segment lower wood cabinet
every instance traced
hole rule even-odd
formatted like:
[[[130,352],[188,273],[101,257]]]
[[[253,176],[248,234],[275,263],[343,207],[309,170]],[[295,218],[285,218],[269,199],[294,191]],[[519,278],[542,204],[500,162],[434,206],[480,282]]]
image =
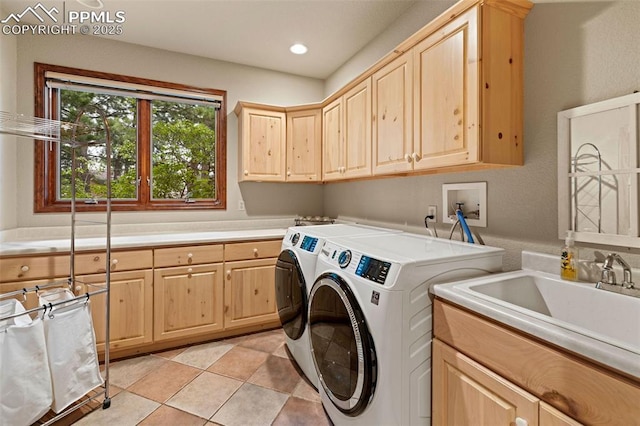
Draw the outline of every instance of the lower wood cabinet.
[[[577,426],[581,424],[523,389],[510,382],[439,340],[435,339],[433,343],[433,425],[478,425],[497,426],[504,425]]]
[[[223,330],[223,292],[222,263],[156,269],[154,273],[154,340],[158,341],[204,334]]]
[[[151,269],[110,273],[110,349],[120,349],[143,345],[152,342],[153,314],[151,307],[153,306],[153,273]],[[91,309],[98,351],[104,351],[106,331],[105,323],[106,319],[106,312],[105,293],[91,297]],[[105,274],[94,274],[96,275],[77,276],[76,281],[76,294],[81,294],[99,289],[96,285],[105,285]]]
[[[275,270],[276,258],[230,262],[225,262],[224,306],[224,329],[229,329],[254,325],[272,321],[278,320],[275,298]]]
[[[590,424],[607,425],[624,425],[639,424],[640,412],[640,379],[605,367],[514,330],[437,298],[434,302],[433,403],[434,424],[513,425],[513,416],[524,418],[528,425],[540,424],[545,426]],[[533,397],[539,414],[525,414],[526,406],[525,400]],[[523,400],[510,396],[511,391],[528,396]],[[493,415],[505,416],[496,420]]]

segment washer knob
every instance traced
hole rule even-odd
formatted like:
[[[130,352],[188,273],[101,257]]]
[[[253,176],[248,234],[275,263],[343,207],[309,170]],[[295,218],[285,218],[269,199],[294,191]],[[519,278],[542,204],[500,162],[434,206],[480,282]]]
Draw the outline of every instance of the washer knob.
[[[296,245],[299,240],[300,236],[300,234],[299,233],[295,233],[291,238],[291,241],[294,246]]]
[[[338,257],[338,264],[342,269],[346,268],[349,264],[351,260],[352,256],[352,254],[350,250],[345,250],[340,253]]]

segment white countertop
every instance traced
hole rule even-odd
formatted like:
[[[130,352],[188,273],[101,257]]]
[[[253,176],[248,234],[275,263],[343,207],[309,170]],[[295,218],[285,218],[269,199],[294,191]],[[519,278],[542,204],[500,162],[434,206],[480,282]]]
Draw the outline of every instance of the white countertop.
[[[436,296],[489,318],[577,354],[635,377],[640,378],[640,356],[636,353],[626,349],[612,345],[565,328],[549,326],[549,323],[527,315],[523,315],[519,312],[491,302],[463,291],[455,287],[462,282],[442,284],[434,285],[432,291]],[[505,277],[514,273],[504,273]]]
[[[111,236],[111,250],[129,248],[145,248],[171,245],[194,244],[228,242],[248,240],[282,239],[286,232],[286,228],[271,228],[267,229],[245,229],[218,231],[165,233],[117,236]],[[0,243],[0,255],[5,256],[15,255],[48,254],[59,252],[70,252],[70,239],[66,238],[41,240],[34,239],[22,241],[7,241]],[[76,238],[75,249],[79,251],[98,250],[105,248],[105,237],[100,237]]]

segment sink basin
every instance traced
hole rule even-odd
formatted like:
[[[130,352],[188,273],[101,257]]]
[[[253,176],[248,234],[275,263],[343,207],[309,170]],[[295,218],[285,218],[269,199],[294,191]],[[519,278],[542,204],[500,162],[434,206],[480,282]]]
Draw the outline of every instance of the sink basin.
[[[632,297],[598,289],[592,284],[565,281],[556,276],[536,271],[522,270],[514,273],[498,274],[481,279],[462,282],[454,286],[471,295],[516,312],[554,325],[629,351],[640,354],[640,298]]]

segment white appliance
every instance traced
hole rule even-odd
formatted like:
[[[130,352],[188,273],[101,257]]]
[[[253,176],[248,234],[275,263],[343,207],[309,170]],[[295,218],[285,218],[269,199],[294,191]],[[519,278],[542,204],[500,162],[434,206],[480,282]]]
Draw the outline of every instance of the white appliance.
[[[312,359],[319,376],[319,389],[325,410],[335,425],[429,425],[431,416],[431,368],[432,306],[429,290],[431,284],[501,271],[503,250],[494,248],[405,233],[401,234],[328,239],[318,256],[317,277],[310,294],[309,307],[309,332],[312,348]]]
[[[277,261],[275,275],[276,303],[281,322],[285,333],[286,344],[294,359],[308,379],[317,389],[318,377],[310,353],[310,344],[307,330],[308,296],[316,277],[315,273],[317,257],[326,238],[334,237],[374,235],[397,233],[402,231],[352,224],[331,224],[329,225],[301,226],[289,228],[283,240],[279,257]]]

